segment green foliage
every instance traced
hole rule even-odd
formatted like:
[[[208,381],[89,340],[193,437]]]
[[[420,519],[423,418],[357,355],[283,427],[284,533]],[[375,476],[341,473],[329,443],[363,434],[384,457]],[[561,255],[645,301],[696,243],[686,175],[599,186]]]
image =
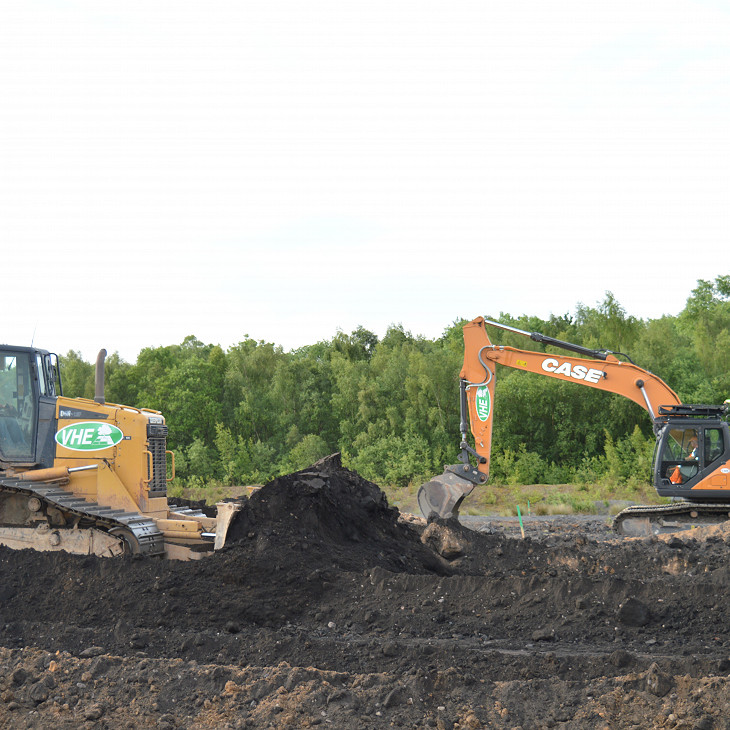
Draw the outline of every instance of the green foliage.
[[[611,292],[606,292],[606,299],[596,308],[592,308],[578,305],[575,322],[581,338],[580,344],[593,349],[606,349],[616,352],[630,352],[639,338],[644,323],[632,316],[628,316]]]
[[[426,441],[413,433],[406,433],[402,435],[386,436],[370,440],[366,438],[360,439],[361,444],[357,452],[350,456],[349,460],[353,468],[367,478],[380,483],[403,487],[414,481],[425,481],[436,472],[442,472],[443,463],[436,460]]]
[[[70,349],[65,357],[61,359],[61,381],[64,395],[71,397],[79,397],[93,399],[95,393],[94,372],[94,365],[87,363],[83,361],[80,354]]]
[[[216,431],[215,445],[217,449],[223,483],[227,485],[241,485],[260,484],[270,480],[276,473],[274,448],[257,440],[247,439],[240,435],[235,437],[229,429],[222,424],[217,424]]]
[[[617,484],[637,484],[650,481],[651,463],[654,446],[654,439],[645,437],[637,425],[632,433],[615,441],[607,431],[603,459],[604,467],[602,471],[605,479]]]
[[[679,318],[679,328],[691,341],[699,365],[693,399],[697,402],[721,402],[730,396],[730,372],[727,365],[728,360],[727,356],[730,346],[730,274],[716,277],[714,282],[699,280],[697,288],[693,292]]]
[[[132,366],[121,359],[117,353],[114,353],[106,359],[105,368],[105,388],[106,398],[108,402],[123,404],[127,404],[132,402],[136,399],[136,394],[129,377]]]
[[[272,386],[276,371],[286,358],[281,348],[269,343],[246,339],[230,350],[227,356],[227,365],[224,376],[223,405],[223,422],[231,428],[236,434],[252,441],[275,441],[283,436],[278,430],[280,404],[275,399]]]
[[[182,475],[186,475],[202,477],[214,477],[218,475],[218,461],[214,449],[205,443],[202,439],[196,438],[184,451],[186,468]]]
[[[435,341],[414,336],[398,324],[390,327],[382,340],[363,327],[287,353],[272,343],[245,338],[227,351],[189,335],[181,344],[143,349],[134,365],[122,361],[116,353],[106,360],[106,400],[163,411],[170,429],[169,444],[176,451],[177,488],[215,482],[220,487],[262,483],[279,474],[303,468],[330,452],[341,451],[347,465],[381,485],[394,487],[411,496],[414,487],[457,461],[459,445],[459,374],[463,357],[462,320],[456,320]],[[510,368],[498,368],[490,484],[513,490],[524,484],[559,485],[571,482],[584,486],[574,507],[584,509],[598,487],[626,495],[645,488],[650,476],[654,437],[645,411],[628,399]],[[730,276],[722,275],[711,281],[699,280],[681,314],[647,321],[628,315],[610,292],[594,307],[579,304],[574,315],[552,316],[546,320],[526,315],[516,318],[504,313],[492,318],[526,331],[537,331],[560,340],[629,355],[634,362],[664,379],[685,402],[722,403],[730,394]],[[93,367],[71,350],[61,364],[64,390],[70,396],[94,397]],[[559,352],[515,333],[499,331],[498,344],[540,351]]]
[[[579,513],[590,514],[595,513],[597,509],[596,500],[589,495],[579,492],[572,492],[574,493],[562,494],[557,493],[545,495],[544,505],[567,505],[570,509],[565,511],[569,513]],[[544,510],[544,514],[555,514],[559,511],[548,509]]]
[[[307,434],[298,441],[288,452],[281,463],[280,471],[286,473],[300,470],[305,468],[331,453],[331,451],[326,442],[319,434]]]
[[[493,481],[509,485],[546,483],[544,476],[546,467],[544,460],[536,452],[528,452],[525,444],[520,443],[516,450],[507,448],[494,454],[491,464],[491,477]]]

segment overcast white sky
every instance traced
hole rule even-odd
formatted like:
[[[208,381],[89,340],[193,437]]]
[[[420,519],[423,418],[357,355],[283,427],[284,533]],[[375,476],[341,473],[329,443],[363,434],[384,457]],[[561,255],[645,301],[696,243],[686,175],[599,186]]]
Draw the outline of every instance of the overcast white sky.
[[[611,290],[629,314],[646,319],[680,312],[697,281],[730,273],[730,1],[542,0],[420,2],[323,0],[62,2],[26,0],[0,4],[0,219],[2,315],[0,340],[57,350],[77,349],[90,361],[102,346],[132,362],[143,347],[180,343],[187,334],[228,348],[247,336],[294,348],[363,326],[382,336],[392,323],[433,338],[460,316],[572,314],[579,302],[593,307]]]

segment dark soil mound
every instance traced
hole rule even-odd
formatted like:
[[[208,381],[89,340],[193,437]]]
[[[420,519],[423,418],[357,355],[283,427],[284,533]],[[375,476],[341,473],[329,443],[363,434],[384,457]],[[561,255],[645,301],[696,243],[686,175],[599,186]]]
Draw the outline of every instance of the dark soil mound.
[[[335,454],[306,469],[276,479],[255,492],[245,504],[229,528],[227,546],[245,545],[254,539],[264,540],[265,547],[259,546],[275,561],[278,556],[298,562],[296,557],[306,553],[306,560],[312,569],[336,567],[342,570],[361,570],[377,566],[396,572],[416,573],[434,571],[442,575],[450,572],[448,566],[420,542],[418,534],[408,526],[398,522],[399,511],[389,506],[385,495],[378,486],[342,466],[339,454]]]

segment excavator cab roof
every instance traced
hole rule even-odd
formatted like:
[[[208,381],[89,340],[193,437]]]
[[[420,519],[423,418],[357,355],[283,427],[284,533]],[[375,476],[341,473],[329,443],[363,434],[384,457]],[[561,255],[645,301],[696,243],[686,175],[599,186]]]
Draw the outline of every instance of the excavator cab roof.
[[[712,418],[719,419],[724,417],[728,411],[728,405],[686,404],[677,404],[679,405],[659,406],[658,413],[660,418]]]

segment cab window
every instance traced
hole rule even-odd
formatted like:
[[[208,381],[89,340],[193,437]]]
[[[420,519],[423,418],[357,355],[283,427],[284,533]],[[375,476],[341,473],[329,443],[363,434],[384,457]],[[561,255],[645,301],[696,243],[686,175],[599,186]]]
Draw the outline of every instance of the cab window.
[[[33,459],[34,425],[36,420],[35,407],[31,382],[31,372],[29,355],[22,353],[5,352],[0,357],[0,450],[5,458],[12,461],[24,461]]]
[[[46,378],[44,370],[44,365],[43,358],[40,354],[36,354],[36,365],[38,376],[38,380],[40,392],[41,395],[47,395]]]
[[[726,446],[722,428],[717,427],[691,427],[670,429],[664,439],[660,456],[660,466],[662,478],[667,479],[674,484],[682,484],[687,482],[719,459],[725,454]]]
[[[723,433],[720,428],[709,428],[705,430],[704,439],[704,465],[708,466],[722,456],[725,452],[725,447]]]
[[[694,429],[671,429],[665,441],[662,456],[662,461],[676,461],[685,460],[690,459],[697,446],[698,440],[697,431]]]
[[[676,485],[683,484],[698,474],[700,467],[699,433],[694,427],[685,429],[671,429],[665,437],[660,457],[661,463],[661,477]]]

